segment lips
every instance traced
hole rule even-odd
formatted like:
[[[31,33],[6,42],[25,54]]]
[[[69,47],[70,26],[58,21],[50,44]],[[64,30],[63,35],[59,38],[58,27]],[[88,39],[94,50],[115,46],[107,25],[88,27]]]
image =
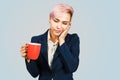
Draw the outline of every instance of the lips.
[[[55,30],[56,33],[61,33],[63,31],[59,30]]]

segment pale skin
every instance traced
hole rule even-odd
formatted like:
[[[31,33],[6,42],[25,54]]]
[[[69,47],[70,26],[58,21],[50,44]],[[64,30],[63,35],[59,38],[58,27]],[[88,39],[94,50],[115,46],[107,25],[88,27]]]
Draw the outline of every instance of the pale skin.
[[[50,32],[50,38],[52,42],[54,42],[58,41],[58,42],[60,46],[65,42],[65,38],[70,28],[71,24],[71,17],[69,13],[62,12],[58,14],[56,14],[54,18],[50,18],[49,20],[50,26],[50,30],[49,28]],[[21,47],[20,52],[22,57],[26,58],[27,56],[27,44],[23,44]],[[27,61],[30,62],[30,59],[27,58]]]

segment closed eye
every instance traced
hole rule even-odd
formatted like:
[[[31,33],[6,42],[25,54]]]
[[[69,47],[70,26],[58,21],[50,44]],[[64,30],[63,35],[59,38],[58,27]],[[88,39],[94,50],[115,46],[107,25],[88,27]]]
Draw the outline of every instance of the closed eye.
[[[70,22],[66,21],[61,22],[65,25],[66,25]]]
[[[59,22],[59,20],[55,18],[55,19],[52,20],[55,22]]]

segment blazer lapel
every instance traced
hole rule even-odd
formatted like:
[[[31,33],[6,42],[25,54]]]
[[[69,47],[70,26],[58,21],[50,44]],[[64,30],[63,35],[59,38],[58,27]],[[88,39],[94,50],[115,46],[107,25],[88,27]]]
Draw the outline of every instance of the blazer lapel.
[[[43,56],[48,63],[48,49],[47,40],[47,36],[48,30],[46,33],[42,35],[40,40],[39,40],[41,44],[41,56]]]
[[[59,44],[56,50],[53,58],[53,63],[55,61],[59,54],[59,50],[58,47],[60,47]],[[69,40],[69,36],[67,35],[65,39],[66,44]]]
[[[55,65],[56,61],[57,57],[58,58],[60,53],[59,48],[60,47],[59,44],[55,52],[53,59],[52,65],[52,69],[54,69],[56,67],[56,63]],[[66,44],[69,45],[68,43],[69,41],[69,36],[67,35],[65,39]],[[69,46],[68,45],[68,47],[69,47]]]
[[[52,63],[52,69],[54,69],[55,65],[56,62],[55,62],[58,57],[59,53],[59,51],[58,46],[57,48],[54,55]]]
[[[57,46],[57,48],[54,55],[53,60],[53,61],[57,58],[59,53],[58,48]]]

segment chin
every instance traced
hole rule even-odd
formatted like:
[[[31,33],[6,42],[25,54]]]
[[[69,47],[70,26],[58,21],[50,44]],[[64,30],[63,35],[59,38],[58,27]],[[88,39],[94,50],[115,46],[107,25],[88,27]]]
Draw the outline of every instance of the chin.
[[[60,36],[61,33],[55,33],[54,35],[56,36]]]
[[[58,34],[58,33],[54,35],[56,36],[60,36],[60,33]]]

